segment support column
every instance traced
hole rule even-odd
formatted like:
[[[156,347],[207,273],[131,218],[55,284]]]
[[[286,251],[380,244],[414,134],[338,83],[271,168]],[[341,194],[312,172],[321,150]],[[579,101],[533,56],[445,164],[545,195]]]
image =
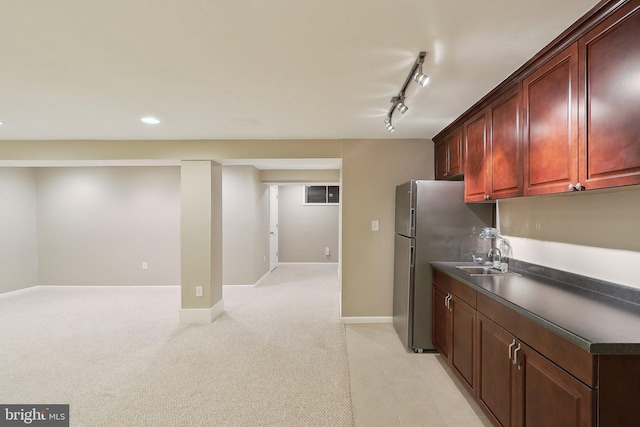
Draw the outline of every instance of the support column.
[[[224,302],[222,298],[222,166],[212,161],[182,161],[181,167],[181,300],[180,321],[188,323],[210,323],[224,312]],[[198,296],[199,287],[202,287],[202,296]]]

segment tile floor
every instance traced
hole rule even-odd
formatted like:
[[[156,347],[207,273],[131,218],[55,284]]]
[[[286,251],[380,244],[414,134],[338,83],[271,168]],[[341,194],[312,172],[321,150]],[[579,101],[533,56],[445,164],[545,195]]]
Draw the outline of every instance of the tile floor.
[[[350,374],[354,421],[355,427],[369,427],[458,426],[492,426],[490,422],[438,354],[427,353],[421,354],[410,353],[405,350],[391,324],[348,324],[346,328],[347,346]]]

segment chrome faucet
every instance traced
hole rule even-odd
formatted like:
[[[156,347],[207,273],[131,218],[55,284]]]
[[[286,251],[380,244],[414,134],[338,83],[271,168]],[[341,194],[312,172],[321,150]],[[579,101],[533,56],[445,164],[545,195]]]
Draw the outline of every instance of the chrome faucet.
[[[501,260],[502,262],[502,256],[501,252],[498,248],[494,247],[491,247],[488,252],[487,257],[487,261],[491,261],[492,263],[492,268],[497,270],[502,271]]]

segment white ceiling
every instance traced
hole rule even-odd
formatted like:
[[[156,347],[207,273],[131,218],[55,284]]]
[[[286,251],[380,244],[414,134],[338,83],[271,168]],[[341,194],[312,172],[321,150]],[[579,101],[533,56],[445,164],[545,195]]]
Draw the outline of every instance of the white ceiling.
[[[0,0],[0,38],[2,42],[0,79],[0,139],[270,139],[431,138],[597,3],[593,0],[320,0],[121,0],[99,1],[75,0]],[[390,98],[397,94],[420,50],[428,51],[424,69],[432,77],[428,86],[420,91],[413,83],[406,102],[411,108],[390,136],[382,124],[390,105]],[[152,115],[163,121],[156,126],[140,123],[141,116]]]

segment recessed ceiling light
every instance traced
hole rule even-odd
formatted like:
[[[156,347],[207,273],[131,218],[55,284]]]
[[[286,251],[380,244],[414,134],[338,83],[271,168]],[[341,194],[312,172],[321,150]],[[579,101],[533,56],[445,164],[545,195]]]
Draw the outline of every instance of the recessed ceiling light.
[[[4,125],[4,122],[0,121],[0,126]]]
[[[158,124],[161,122],[157,118],[149,116],[148,117],[144,117],[140,120],[143,122],[149,124]]]

